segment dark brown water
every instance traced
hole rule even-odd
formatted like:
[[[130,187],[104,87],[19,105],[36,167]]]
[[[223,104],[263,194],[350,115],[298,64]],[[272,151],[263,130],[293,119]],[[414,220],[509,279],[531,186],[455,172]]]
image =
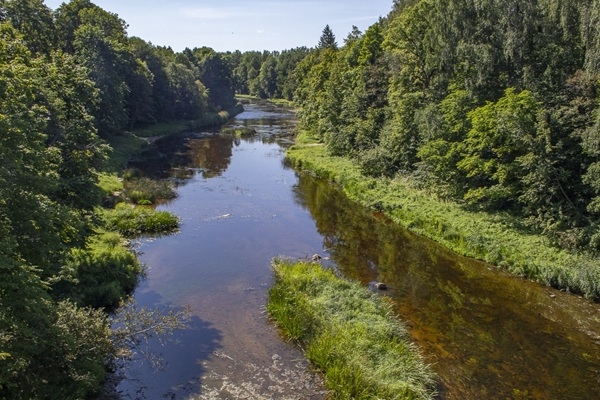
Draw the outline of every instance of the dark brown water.
[[[397,304],[397,312],[407,323],[409,331],[440,378],[440,399],[600,399],[600,305],[509,276],[490,266],[458,256],[391,224],[387,219],[349,203],[336,188],[285,168],[282,161],[286,141],[281,135],[293,130],[293,115],[281,110],[250,105],[232,124],[256,129],[258,135],[248,140],[220,137],[189,139],[186,147],[176,146],[179,155],[170,161],[181,183],[177,200],[161,207],[180,215],[183,224],[178,235],[140,241],[141,259],[149,266],[148,277],[134,294],[140,305],[180,307],[188,303],[195,310],[191,329],[174,335],[179,343],[149,343],[152,349],[163,356],[164,368],[157,371],[148,361],[137,360],[128,367],[128,380],[119,386],[123,398],[230,399],[325,399],[321,381],[308,368],[299,349],[282,341],[264,314],[266,291],[271,281],[270,260],[279,254],[304,259],[317,252],[330,258],[344,275],[363,282],[384,281],[391,289],[385,293]]]

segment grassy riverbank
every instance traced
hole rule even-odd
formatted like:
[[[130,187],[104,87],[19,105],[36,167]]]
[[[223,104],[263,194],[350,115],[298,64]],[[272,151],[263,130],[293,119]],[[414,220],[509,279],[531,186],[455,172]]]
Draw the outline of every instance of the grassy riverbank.
[[[324,373],[327,386],[331,391],[332,399],[434,399],[433,376],[414,347],[409,341],[404,328],[394,315],[386,302],[358,284],[336,277],[333,271],[324,269],[318,264],[288,262],[276,259],[273,264],[275,283],[269,292],[267,310],[290,339],[297,341],[304,347],[308,359]]]
[[[575,254],[550,246],[544,237],[529,233],[519,228],[518,221],[506,215],[466,211],[458,204],[440,200],[427,191],[414,187],[409,180],[401,178],[389,179],[375,179],[362,175],[357,165],[349,159],[329,156],[324,146],[316,143],[296,144],[288,150],[287,158],[296,168],[339,184],[349,198],[375,210],[382,211],[398,224],[434,240],[460,254],[483,260],[503,268],[513,274],[531,279],[550,286],[582,294],[589,298],[600,298],[600,261],[590,256]]]

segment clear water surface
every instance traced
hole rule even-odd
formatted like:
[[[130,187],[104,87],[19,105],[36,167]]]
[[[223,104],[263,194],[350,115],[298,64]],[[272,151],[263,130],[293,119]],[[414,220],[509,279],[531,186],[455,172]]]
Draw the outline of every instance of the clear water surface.
[[[141,259],[148,267],[148,277],[134,293],[138,305],[180,307],[190,305],[194,313],[190,329],[176,333],[169,343],[149,342],[150,349],[161,357],[158,366],[143,357],[127,366],[127,379],[118,386],[121,398],[222,399],[326,399],[321,378],[310,369],[298,348],[284,341],[265,315],[266,292],[271,282],[270,260],[279,255],[306,260],[316,253],[332,258],[329,263],[346,276],[368,285],[375,280],[385,282],[391,289],[384,293],[395,302],[399,316],[407,323],[410,334],[439,376],[439,399],[600,399],[600,305],[580,298],[507,275],[489,265],[455,255],[428,240],[399,228],[383,217],[348,202],[336,187],[284,167],[283,156],[294,128],[294,113],[268,105],[250,104],[227,128],[255,129],[256,135],[243,139],[227,136],[190,135],[172,148],[168,164],[154,165],[156,171],[169,172],[179,183],[177,199],[160,207],[177,214],[182,220],[181,232],[173,236],[142,239],[138,244]]]

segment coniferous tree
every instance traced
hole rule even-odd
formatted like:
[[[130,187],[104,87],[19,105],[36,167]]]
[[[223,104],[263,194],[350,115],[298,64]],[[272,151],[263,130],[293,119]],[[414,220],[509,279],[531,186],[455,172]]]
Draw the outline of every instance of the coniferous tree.
[[[320,49],[324,49],[329,48],[337,49],[337,44],[335,36],[329,25],[326,25],[322,32],[322,34],[319,40],[318,48]]]

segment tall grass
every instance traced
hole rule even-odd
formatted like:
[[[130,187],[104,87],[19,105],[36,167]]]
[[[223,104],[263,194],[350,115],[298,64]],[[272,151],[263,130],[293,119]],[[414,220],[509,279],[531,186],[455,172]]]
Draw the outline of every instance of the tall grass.
[[[135,206],[124,203],[120,203],[113,210],[105,209],[102,214],[105,222],[106,229],[118,232],[123,235],[129,237],[133,237],[146,234],[172,233],[179,227],[179,218],[173,214],[166,211],[157,211],[151,207],[143,206]]]
[[[372,178],[362,175],[358,166],[349,159],[329,156],[324,146],[297,144],[287,151],[287,160],[296,168],[339,184],[350,199],[366,206],[383,212],[400,225],[432,239],[462,255],[479,259],[501,267],[513,274],[537,281],[543,284],[581,294],[594,299],[600,298],[600,260],[585,254],[575,254],[552,246],[545,237],[524,231],[519,228],[519,221],[508,215],[499,213],[471,212],[452,202],[441,200],[427,191],[416,187],[409,179],[400,177],[394,179]]]
[[[156,180],[144,177],[138,177],[128,178],[124,173],[124,193],[132,203],[142,205],[149,205],[154,204],[159,200],[169,200],[175,198],[177,194],[174,188],[168,181],[162,180]]]
[[[324,373],[327,386],[331,392],[332,399],[433,399],[435,394],[433,389],[434,381],[433,375],[407,337],[405,329],[392,312],[388,304],[359,284],[338,277],[330,270],[323,269],[319,264],[293,263],[277,259],[273,263],[275,283],[269,292],[267,310],[288,337],[300,343],[305,349],[307,358]]]

